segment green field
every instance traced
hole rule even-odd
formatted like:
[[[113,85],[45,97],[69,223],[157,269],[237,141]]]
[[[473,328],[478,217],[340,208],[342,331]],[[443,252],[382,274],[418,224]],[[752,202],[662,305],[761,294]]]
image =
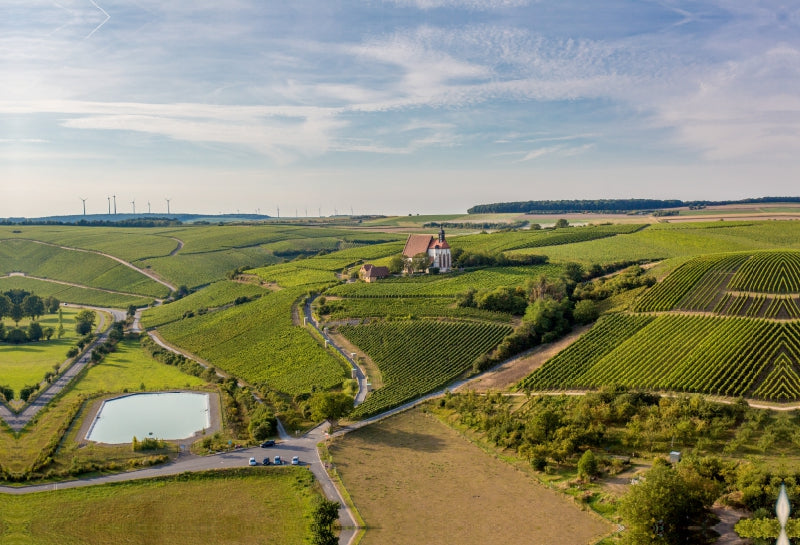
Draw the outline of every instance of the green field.
[[[512,315],[501,312],[488,311],[469,307],[458,307],[452,297],[353,297],[345,299],[331,300],[326,304],[333,310],[326,318],[335,321],[355,318],[416,317],[432,317],[469,318],[510,323],[513,319]]]
[[[74,317],[80,309],[62,308],[64,335],[60,340],[54,335],[49,341],[45,340],[17,345],[0,343],[0,383],[11,387],[18,396],[19,392],[24,386],[37,384],[42,381],[46,372],[53,371],[53,366],[60,366],[67,359],[66,353],[74,345],[78,338],[75,328],[75,322]],[[43,328],[51,327],[58,332],[59,319],[57,315],[44,315],[38,321]],[[7,317],[4,322],[7,328],[13,327],[13,323]],[[25,328],[31,320],[27,319],[20,322],[20,327]]]
[[[197,314],[203,309],[215,308],[231,304],[239,297],[256,298],[268,293],[267,289],[254,285],[228,281],[220,281],[206,287],[179,300],[148,309],[142,314],[142,322],[145,327],[157,327],[181,319],[187,311]]]
[[[37,418],[36,424],[28,427],[16,438],[7,430],[0,433],[0,465],[8,472],[18,475],[28,470],[54,438],[57,442],[71,420],[83,405],[83,399],[102,393],[117,393],[125,391],[154,390],[181,388],[195,388],[206,384],[202,379],[183,373],[177,368],[162,364],[149,357],[140,347],[137,341],[121,341],[117,346],[117,351],[107,355],[101,363],[92,366],[58,398],[47,407]],[[126,461],[134,455],[128,447],[79,447],[76,441],[64,441],[52,465],[45,470],[60,470],[68,467],[74,462],[120,460]]]
[[[223,370],[252,384],[265,384],[268,388],[292,394],[310,392],[312,388],[332,388],[342,383],[345,378],[344,362],[327,351],[301,326],[292,323],[292,305],[306,293],[303,288],[287,288],[264,296],[254,301],[216,312],[172,322],[158,329],[165,339],[197,355]]]
[[[165,296],[169,292],[166,288],[139,272],[107,257],[91,252],[71,250],[27,240],[7,240],[0,241],[0,274],[5,275],[14,272],[22,272],[32,276],[70,282],[84,286],[145,295],[153,297]]]
[[[27,545],[76,544],[164,543],[185,542],[214,545],[223,543],[249,545],[279,542],[286,545],[307,543],[311,536],[309,521],[314,499],[317,495],[311,474],[305,469],[272,470],[264,468],[249,468],[245,470],[218,471],[23,495],[5,495],[0,498],[0,543]]]
[[[126,308],[130,305],[139,306],[144,306],[152,303],[153,297],[148,297],[111,293],[97,289],[76,287],[37,279],[17,276],[10,277],[0,277],[0,293],[13,289],[22,289],[36,294],[42,297],[52,296],[60,300],[59,301],[92,306],[118,308]]]
[[[522,387],[529,390],[558,389],[595,389],[603,386],[618,385],[667,391],[687,391],[734,397],[742,396],[776,402],[800,401],[800,253],[774,250],[706,255],[689,260],[638,298],[632,307],[642,314],[621,314],[605,317],[583,338],[556,356],[522,382]]]
[[[443,322],[427,320],[413,320],[340,327],[339,331],[354,344],[365,351],[378,366],[383,378],[384,386],[370,394],[364,403],[356,408],[354,416],[368,416],[396,406],[445,385],[470,369],[475,358],[491,350],[511,331],[510,327],[497,324],[469,322]]]

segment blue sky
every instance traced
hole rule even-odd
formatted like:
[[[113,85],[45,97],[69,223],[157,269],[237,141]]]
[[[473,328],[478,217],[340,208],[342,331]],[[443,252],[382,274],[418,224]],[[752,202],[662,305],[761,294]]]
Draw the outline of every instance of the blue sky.
[[[720,1],[566,0],[317,0],[284,2],[261,0],[4,0],[0,25],[0,217],[79,213],[85,196],[89,213],[105,213],[109,195],[117,195],[118,210],[164,210],[169,196],[172,211],[214,213],[239,212],[332,214],[334,210],[389,214],[459,212],[476,203],[537,199],[640,197],[719,199],[798,194],[800,131],[800,9],[795,2],[739,0]]]

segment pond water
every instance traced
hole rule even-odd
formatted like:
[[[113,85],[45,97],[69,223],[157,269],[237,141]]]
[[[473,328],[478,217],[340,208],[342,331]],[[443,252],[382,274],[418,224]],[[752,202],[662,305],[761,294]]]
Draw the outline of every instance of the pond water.
[[[107,400],[102,405],[86,437],[87,440],[110,444],[130,443],[135,435],[139,440],[147,437],[172,440],[189,438],[197,432],[210,427],[209,395],[200,393],[178,392],[134,394]]]

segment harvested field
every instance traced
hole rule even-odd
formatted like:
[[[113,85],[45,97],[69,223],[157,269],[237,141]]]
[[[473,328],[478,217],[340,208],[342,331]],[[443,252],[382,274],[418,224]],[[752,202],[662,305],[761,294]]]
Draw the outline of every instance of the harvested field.
[[[333,443],[330,452],[345,485],[368,527],[361,545],[390,545],[430,543],[456,543],[463,545],[494,543],[536,545],[582,545],[596,542],[614,528],[594,515],[582,511],[570,500],[544,487],[523,472],[492,457],[431,416],[419,410],[413,410],[349,434]]]

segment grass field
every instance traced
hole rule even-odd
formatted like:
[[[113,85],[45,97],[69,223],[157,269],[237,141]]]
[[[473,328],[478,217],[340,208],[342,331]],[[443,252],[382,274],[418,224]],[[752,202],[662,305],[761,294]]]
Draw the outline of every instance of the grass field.
[[[274,543],[303,545],[310,537],[309,520],[313,499],[317,496],[310,473],[305,469],[274,470],[258,468],[244,470],[222,471],[24,495],[0,497],[0,543],[40,545],[62,544],[73,545],[90,543],[94,545],[129,543],[151,544],[156,543],[230,544],[255,545]]]
[[[38,342],[16,345],[0,343],[0,382],[11,387],[18,394],[21,388],[27,385],[33,385],[42,381],[46,372],[52,371],[54,366],[62,364],[66,359],[66,353],[75,343],[78,337],[75,331],[75,322],[74,317],[80,309],[62,308],[64,331],[62,339],[57,339],[55,335],[49,341],[43,340]],[[52,327],[57,332],[59,319],[57,314],[44,316],[39,319],[42,328]],[[20,327],[25,328],[31,320],[27,319],[20,322]],[[13,327],[13,322],[6,318],[5,323],[7,328]]]
[[[85,397],[104,392],[113,393],[127,391],[151,390],[199,387],[206,383],[201,379],[183,373],[176,368],[156,362],[143,352],[136,341],[124,341],[118,344],[118,350],[110,354],[100,363],[89,368],[81,380],[74,382],[60,398],[50,404],[37,418],[36,424],[25,429],[16,439],[6,430],[0,432],[0,464],[8,471],[18,474],[25,472],[54,437],[58,438],[59,432],[72,416]],[[126,460],[134,456],[129,447],[102,447],[92,446],[80,448],[75,441],[65,441],[61,446],[50,469],[62,469],[70,466],[74,460],[78,462],[119,459]]]
[[[571,501],[539,484],[526,474],[488,454],[430,415],[415,409],[339,438],[329,448],[335,465],[368,527],[361,545],[414,545],[422,543],[458,543],[462,545],[483,545],[488,543],[584,545],[595,542],[613,529],[610,525],[581,510]]]

